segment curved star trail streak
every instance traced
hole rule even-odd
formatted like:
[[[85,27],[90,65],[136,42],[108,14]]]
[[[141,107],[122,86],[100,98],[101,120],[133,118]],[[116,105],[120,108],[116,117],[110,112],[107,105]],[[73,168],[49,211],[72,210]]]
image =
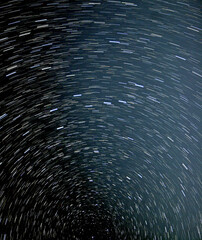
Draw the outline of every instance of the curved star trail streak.
[[[0,2],[0,140],[0,239],[5,240],[37,239],[80,240],[100,239],[107,240],[162,239],[186,240],[201,239],[201,143],[201,73],[200,63],[201,57],[200,50],[201,24],[200,1],[127,0],[127,2],[115,0],[74,1],[62,0],[9,0]]]

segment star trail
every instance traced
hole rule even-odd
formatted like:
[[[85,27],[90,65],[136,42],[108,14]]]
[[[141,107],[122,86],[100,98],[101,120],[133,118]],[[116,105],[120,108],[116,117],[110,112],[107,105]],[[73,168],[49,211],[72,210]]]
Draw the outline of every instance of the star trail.
[[[5,240],[133,240],[200,240],[202,227],[201,138],[201,39],[201,2],[197,0],[168,1],[160,0],[95,0],[91,1],[49,0],[9,0],[0,2],[0,187],[0,239]]]

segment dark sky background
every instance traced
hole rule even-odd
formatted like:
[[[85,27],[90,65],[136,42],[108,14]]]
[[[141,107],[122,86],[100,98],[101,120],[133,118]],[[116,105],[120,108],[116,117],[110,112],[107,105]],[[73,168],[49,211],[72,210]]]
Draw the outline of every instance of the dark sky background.
[[[35,239],[67,239],[88,240],[92,239],[119,240],[150,239],[197,240],[201,239],[201,193],[201,103],[201,1],[197,0],[168,1],[158,0],[129,0],[125,1],[111,0],[98,1],[38,0],[34,1],[16,0],[8,0],[0,3],[0,157],[0,239],[6,240]]]

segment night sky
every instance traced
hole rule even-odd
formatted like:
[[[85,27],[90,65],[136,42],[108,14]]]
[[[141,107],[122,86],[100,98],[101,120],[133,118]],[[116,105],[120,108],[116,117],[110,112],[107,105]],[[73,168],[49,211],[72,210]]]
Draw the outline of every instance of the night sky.
[[[165,240],[202,240],[202,200],[201,125],[200,121],[202,97],[201,84],[201,0],[125,0],[100,0],[80,1],[58,0],[1,0],[0,5],[0,240],[7,240]]]

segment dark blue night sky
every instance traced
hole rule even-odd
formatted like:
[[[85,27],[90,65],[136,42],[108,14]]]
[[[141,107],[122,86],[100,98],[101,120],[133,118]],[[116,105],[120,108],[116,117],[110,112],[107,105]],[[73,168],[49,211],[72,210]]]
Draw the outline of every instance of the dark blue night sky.
[[[125,1],[111,0],[74,1],[64,0],[9,0],[0,2],[0,187],[0,240],[92,240],[147,240],[200,240],[202,227],[201,222],[202,195],[201,174],[201,76],[201,1],[197,0],[168,1],[158,0],[129,0]]]

